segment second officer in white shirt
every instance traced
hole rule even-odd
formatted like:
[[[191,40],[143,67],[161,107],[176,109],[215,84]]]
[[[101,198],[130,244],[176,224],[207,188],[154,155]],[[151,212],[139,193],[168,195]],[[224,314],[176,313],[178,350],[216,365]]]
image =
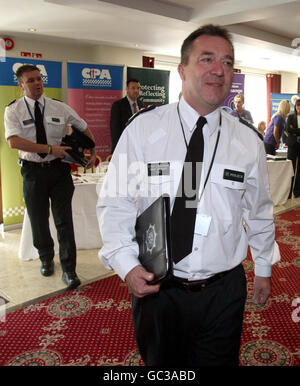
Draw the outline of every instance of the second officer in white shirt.
[[[62,102],[43,96],[43,83],[39,69],[32,65],[23,65],[16,72],[19,84],[25,96],[13,102],[5,108],[5,136],[11,148],[19,150],[21,169],[23,180],[23,194],[31,224],[34,245],[38,251],[41,262],[41,274],[48,277],[54,273],[54,245],[49,228],[49,207],[50,201],[54,220],[58,235],[60,261],[63,272],[62,280],[68,288],[76,288],[81,282],[76,273],[76,247],[74,235],[71,204],[74,188],[72,178],[70,173],[71,169],[70,165],[60,161],[69,154],[65,152],[71,147],[60,146],[62,139],[65,135],[68,123],[73,125],[92,139],[94,138],[85,121],[81,119],[75,111]],[[40,110],[40,121],[44,128],[44,142],[38,142],[36,108]],[[91,149],[91,155],[88,168],[95,163],[95,150]]]

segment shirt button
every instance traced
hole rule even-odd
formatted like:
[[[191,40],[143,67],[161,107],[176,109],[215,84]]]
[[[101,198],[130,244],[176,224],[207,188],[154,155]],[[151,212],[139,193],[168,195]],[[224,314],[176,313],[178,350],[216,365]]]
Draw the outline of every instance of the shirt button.
[[[194,251],[198,251],[198,247],[196,247],[195,246]]]

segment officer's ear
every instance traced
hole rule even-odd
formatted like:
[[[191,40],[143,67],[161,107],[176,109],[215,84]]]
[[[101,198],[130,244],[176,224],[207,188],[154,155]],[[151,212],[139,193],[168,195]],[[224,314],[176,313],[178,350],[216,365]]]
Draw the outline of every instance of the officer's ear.
[[[18,85],[22,90],[23,92],[24,90],[23,82],[22,81],[18,81]]]
[[[178,72],[180,76],[182,81],[186,80],[185,79],[184,65],[181,63],[178,65]]]

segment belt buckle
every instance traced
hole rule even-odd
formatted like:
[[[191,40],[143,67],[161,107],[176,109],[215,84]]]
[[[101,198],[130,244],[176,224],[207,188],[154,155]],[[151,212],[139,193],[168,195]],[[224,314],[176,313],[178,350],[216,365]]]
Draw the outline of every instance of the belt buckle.
[[[205,288],[207,284],[208,283],[204,280],[202,283],[198,283],[193,285],[193,283],[183,282],[182,284],[186,292],[192,292],[201,290]]]
[[[45,162],[41,162],[41,166],[42,168],[47,167],[49,167],[51,165],[50,162],[51,161],[43,161]]]

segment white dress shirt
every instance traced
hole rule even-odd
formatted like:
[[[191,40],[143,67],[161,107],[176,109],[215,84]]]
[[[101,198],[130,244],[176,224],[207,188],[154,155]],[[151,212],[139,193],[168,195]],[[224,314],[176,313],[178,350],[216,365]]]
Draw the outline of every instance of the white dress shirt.
[[[129,102],[131,108],[132,114],[136,113],[134,111],[133,105],[135,102],[136,106],[136,112],[140,111],[139,110],[139,107],[136,99],[135,101],[134,101],[129,98],[127,94],[127,98]]]
[[[60,145],[62,139],[67,133],[67,124],[73,125],[81,131],[85,131],[87,127],[87,123],[82,119],[79,116],[71,107],[64,103],[53,99],[42,96],[38,101],[44,119],[43,120],[47,138],[48,145]],[[34,120],[34,108],[35,100],[27,97],[24,97],[17,100],[6,107],[4,116],[5,128],[5,134],[6,140],[10,137],[15,135],[36,143],[36,128]],[[42,158],[36,153],[21,151],[20,149],[19,154],[22,159],[35,162],[43,162],[52,160],[56,157],[52,155],[48,155],[44,158]]]
[[[204,155],[199,194],[201,193],[215,147],[218,132],[220,128],[220,138],[210,175],[197,209],[197,214],[209,217],[211,221],[207,235],[194,234],[193,251],[173,267],[174,275],[192,280],[205,279],[217,273],[235,267],[245,259],[249,244],[255,264],[255,275],[269,277],[272,271],[272,265],[280,260],[279,248],[275,240],[275,233],[273,219],[273,204],[270,198],[266,157],[263,143],[255,132],[221,109],[217,109],[206,117],[207,123],[203,128],[204,144]],[[106,268],[115,270],[122,279],[138,264],[138,244],[134,241],[136,217],[163,193],[169,193],[172,208],[179,183],[186,152],[186,146],[177,110],[177,103],[162,106],[141,114],[133,120],[123,133],[114,152],[97,204],[97,213],[102,239],[104,244],[99,254]],[[185,136],[188,143],[200,115],[181,98],[179,104],[179,109]],[[163,175],[148,176],[148,164],[169,163],[171,172]],[[227,170],[244,177],[237,180],[224,178]]]

